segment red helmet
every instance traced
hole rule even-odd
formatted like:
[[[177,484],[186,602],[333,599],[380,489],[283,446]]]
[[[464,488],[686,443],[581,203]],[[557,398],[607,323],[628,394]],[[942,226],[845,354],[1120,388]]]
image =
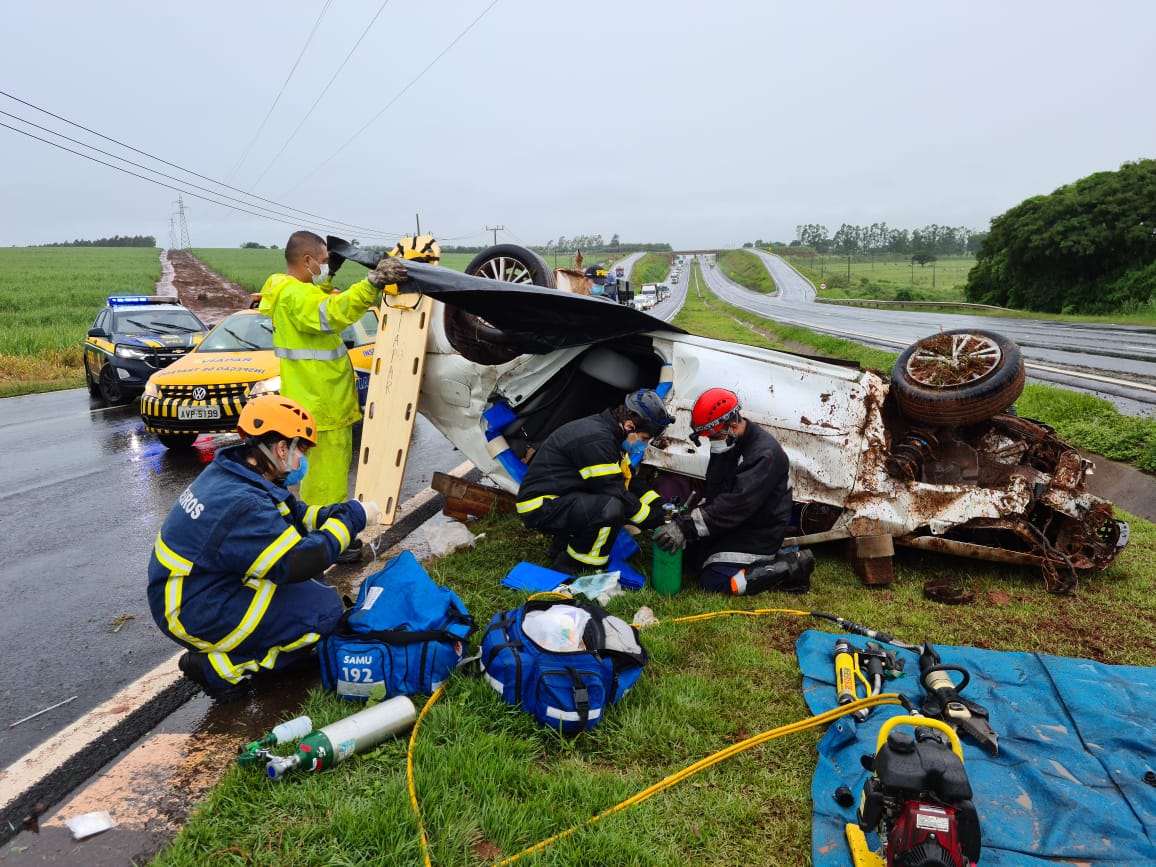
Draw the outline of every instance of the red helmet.
[[[709,436],[722,433],[727,424],[737,418],[741,409],[741,404],[737,395],[730,390],[716,387],[707,390],[697,400],[692,410],[691,421],[692,432],[690,438],[698,446],[700,433]]]

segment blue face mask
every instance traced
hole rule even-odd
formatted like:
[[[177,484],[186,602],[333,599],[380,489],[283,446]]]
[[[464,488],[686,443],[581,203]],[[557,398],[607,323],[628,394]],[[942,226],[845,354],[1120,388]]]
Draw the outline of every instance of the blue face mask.
[[[302,454],[298,468],[290,472],[286,478],[283,486],[288,487],[294,485],[298,485],[303,479],[307,471],[307,458]]]
[[[632,443],[627,439],[622,440],[622,448],[624,452],[629,458],[631,467],[638,466],[644,455],[648,445],[647,443],[639,439]]]

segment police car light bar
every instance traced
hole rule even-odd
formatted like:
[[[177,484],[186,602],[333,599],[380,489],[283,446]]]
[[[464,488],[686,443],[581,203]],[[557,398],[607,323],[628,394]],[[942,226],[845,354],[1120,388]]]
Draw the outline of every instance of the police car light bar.
[[[173,297],[146,296],[108,296],[107,301],[110,306],[133,305],[155,303],[178,304],[180,299]]]

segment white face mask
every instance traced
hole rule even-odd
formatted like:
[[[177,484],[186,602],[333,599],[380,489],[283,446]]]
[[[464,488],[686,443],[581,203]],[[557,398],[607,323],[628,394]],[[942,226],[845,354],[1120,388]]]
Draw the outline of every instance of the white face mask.
[[[312,274],[312,282],[316,285],[324,283],[329,274],[329,268],[327,263],[320,263],[320,271],[316,274]]]
[[[733,448],[736,443],[729,438],[721,440],[709,440],[709,448],[711,454],[721,454],[727,452]]]

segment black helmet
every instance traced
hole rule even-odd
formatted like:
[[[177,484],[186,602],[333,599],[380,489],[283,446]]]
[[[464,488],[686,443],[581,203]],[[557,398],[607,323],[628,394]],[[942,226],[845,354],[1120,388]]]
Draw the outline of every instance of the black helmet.
[[[655,391],[648,389],[640,389],[625,396],[624,405],[627,410],[642,419],[640,426],[641,432],[648,433],[653,437],[660,436],[668,425],[674,421],[673,417],[669,415],[661,398]]]

